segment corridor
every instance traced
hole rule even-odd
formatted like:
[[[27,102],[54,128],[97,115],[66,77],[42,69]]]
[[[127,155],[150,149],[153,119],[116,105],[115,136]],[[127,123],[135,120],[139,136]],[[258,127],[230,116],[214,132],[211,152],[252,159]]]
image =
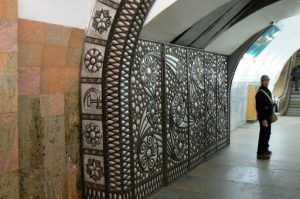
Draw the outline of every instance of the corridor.
[[[152,196],[151,199],[300,199],[300,161],[299,156],[300,146],[299,142],[300,138],[299,123],[300,118],[285,117],[281,117],[279,121],[273,125],[271,141],[270,142],[270,150],[274,151],[270,161],[260,161],[256,160],[256,151],[258,135],[258,124],[248,124],[236,130],[231,133],[231,145],[217,154],[211,159],[192,171],[187,175]]]

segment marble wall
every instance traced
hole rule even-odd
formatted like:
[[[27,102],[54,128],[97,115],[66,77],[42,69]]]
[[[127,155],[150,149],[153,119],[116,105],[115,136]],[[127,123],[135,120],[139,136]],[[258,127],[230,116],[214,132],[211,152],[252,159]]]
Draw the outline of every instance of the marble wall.
[[[19,62],[18,73],[19,77],[18,82],[19,99],[18,101],[19,109],[18,113],[19,121],[19,134],[20,186],[20,198],[47,198],[51,199],[80,198],[81,194],[80,172],[79,135],[79,82],[80,60],[82,48],[84,32],[83,30],[21,19],[18,22],[19,27],[18,34],[18,46],[19,50],[18,57]]]
[[[19,199],[19,162],[18,154],[19,150],[18,143],[18,78],[17,68],[18,66],[17,57],[18,50],[17,46],[17,29],[18,25],[17,20],[17,0],[0,0],[0,199]]]

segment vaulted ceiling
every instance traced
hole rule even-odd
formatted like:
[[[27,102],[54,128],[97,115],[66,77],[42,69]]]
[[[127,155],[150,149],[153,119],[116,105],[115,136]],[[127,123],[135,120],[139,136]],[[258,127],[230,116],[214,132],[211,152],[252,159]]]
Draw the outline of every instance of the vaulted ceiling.
[[[159,12],[155,17],[152,13],[152,18],[144,27],[142,31],[141,37],[148,39],[155,40],[204,49],[214,52],[230,55],[240,46],[259,31],[267,27],[274,21],[279,21],[289,17],[295,16],[300,14],[300,0],[215,0],[211,1],[201,0],[178,0]],[[158,5],[160,0],[156,0]]]

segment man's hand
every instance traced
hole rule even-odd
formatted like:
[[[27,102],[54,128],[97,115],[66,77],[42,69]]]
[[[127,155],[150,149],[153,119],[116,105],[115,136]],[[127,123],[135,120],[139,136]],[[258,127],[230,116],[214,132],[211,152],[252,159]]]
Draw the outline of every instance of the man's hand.
[[[262,124],[264,127],[268,127],[268,123],[267,120],[263,120],[262,123]]]

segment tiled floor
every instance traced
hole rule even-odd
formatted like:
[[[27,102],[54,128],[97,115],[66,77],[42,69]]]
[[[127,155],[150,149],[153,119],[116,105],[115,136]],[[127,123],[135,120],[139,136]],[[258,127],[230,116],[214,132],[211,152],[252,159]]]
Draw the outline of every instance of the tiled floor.
[[[201,165],[187,175],[152,196],[151,199],[300,199],[300,118],[281,117],[279,121],[272,126],[272,134],[270,142],[270,149],[274,152],[270,161],[258,161],[256,158],[256,151],[258,135],[258,124],[248,124],[232,132],[231,141],[231,145],[215,155],[212,159]]]

